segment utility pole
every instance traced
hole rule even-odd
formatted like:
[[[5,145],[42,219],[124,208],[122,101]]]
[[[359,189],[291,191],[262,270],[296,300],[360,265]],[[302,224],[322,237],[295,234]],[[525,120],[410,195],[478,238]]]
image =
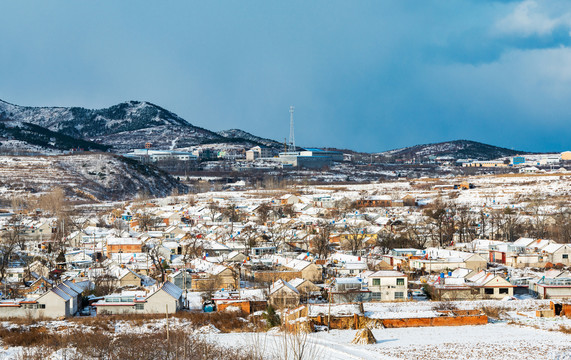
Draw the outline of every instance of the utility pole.
[[[332,302],[331,296],[332,296],[331,292],[331,288],[329,289],[328,304],[328,328],[327,330],[329,333],[330,329],[331,311],[331,300]]]
[[[168,308],[168,304],[165,304],[166,308],[166,340],[169,341],[169,325]]]

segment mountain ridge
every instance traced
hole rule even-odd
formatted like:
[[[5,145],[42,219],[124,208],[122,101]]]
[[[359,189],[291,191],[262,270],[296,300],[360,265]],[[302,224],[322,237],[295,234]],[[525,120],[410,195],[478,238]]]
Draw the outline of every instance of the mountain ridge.
[[[4,123],[7,128],[0,131],[0,139],[28,141],[33,145],[62,150],[80,147],[88,149],[109,150],[118,153],[129,152],[137,148],[144,148],[146,143],[151,143],[152,148],[163,149],[190,148],[196,146],[214,144],[241,145],[245,147],[260,145],[281,149],[283,143],[255,135],[240,129],[235,128],[216,132],[194,125],[189,121],[162,107],[147,101],[127,101],[101,109],[89,109],[81,107],[43,107],[19,106],[0,99],[0,124]],[[455,158],[477,158],[483,160],[528,153],[464,139],[435,143],[417,145],[381,152],[375,154],[394,159],[408,159],[417,157],[448,156]]]
[[[468,158],[483,160],[489,160],[509,156],[530,154],[529,152],[510,149],[465,139],[460,139],[436,143],[422,144],[385,151],[376,154],[396,159],[406,159],[419,158],[433,156],[447,156],[455,159]]]
[[[0,99],[0,119],[8,119],[15,122],[28,123],[45,128],[50,131],[60,133],[64,135],[113,147],[114,152],[126,152],[136,148],[143,148],[147,142],[156,148],[169,148],[194,146],[202,144],[221,143],[243,143],[247,145],[257,145],[256,139],[267,140],[250,134],[253,140],[232,137],[228,138],[207,129],[192,124],[178,115],[148,101],[127,101],[102,109],[88,109],[81,107],[33,107],[16,105]]]

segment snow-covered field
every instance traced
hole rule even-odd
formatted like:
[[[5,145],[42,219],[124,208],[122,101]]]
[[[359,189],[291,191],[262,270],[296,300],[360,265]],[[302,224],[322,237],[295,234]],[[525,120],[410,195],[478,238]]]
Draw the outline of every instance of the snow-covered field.
[[[191,318],[171,318],[168,325],[171,330],[182,331],[226,347],[241,347],[266,359],[283,358],[284,349],[303,346],[307,356],[302,359],[317,359],[324,358],[328,360],[373,359],[544,359],[571,360],[571,318],[562,317],[546,318],[535,317],[535,310],[549,308],[549,300],[526,299],[506,301],[499,300],[459,301],[453,303],[457,309],[497,308],[500,320],[492,320],[488,325],[472,326],[405,328],[371,329],[377,341],[370,345],[358,345],[350,343],[355,338],[356,330],[336,330],[298,335],[287,335],[275,328],[260,333],[244,332],[223,333],[211,324],[194,324]],[[88,319],[53,321],[40,321],[25,326],[6,321],[0,323],[2,329],[13,331],[38,327],[52,334],[89,334],[101,329],[112,336],[128,335],[139,336],[164,332],[168,323],[163,318],[142,320],[99,319],[93,322]],[[373,318],[422,316],[439,306],[439,302],[423,301],[418,302],[384,303],[364,303],[365,314]],[[22,359],[23,348],[3,346],[0,342],[0,359]],[[59,360],[73,358],[74,349],[68,348],[46,353],[45,359]],[[339,309],[333,307],[333,312],[349,308],[343,305]],[[313,304],[311,311],[319,311],[319,306]]]
[[[329,360],[370,359],[508,359],[571,359],[571,335],[558,332],[542,330],[530,327],[511,325],[503,322],[481,326],[407,328],[381,329],[372,330],[378,343],[370,345],[361,345],[351,344],[357,330],[333,330],[329,333],[323,332],[309,334],[306,341],[306,351],[318,358],[325,358]],[[270,355],[284,352],[282,334],[270,332],[261,336],[250,334],[213,334],[208,337],[214,341],[232,346],[263,347],[262,352]]]

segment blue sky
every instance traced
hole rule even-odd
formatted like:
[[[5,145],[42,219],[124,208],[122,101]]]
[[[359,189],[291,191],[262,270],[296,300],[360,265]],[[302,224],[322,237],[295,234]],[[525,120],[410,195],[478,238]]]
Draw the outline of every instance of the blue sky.
[[[504,1],[467,0],[323,1],[72,1],[3,1],[0,28],[0,99],[19,105],[105,107],[127,100],[146,100],[167,108],[193,124],[213,130],[236,128],[281,141],[289,135],[289,105],[295,105],[296,141],[300,146],[327,146],[373,152],[412,145],[458,139],[469,139],[516,149],[535,151],[559,151],[571,149],[571,4],[567,1],[548,0]]]

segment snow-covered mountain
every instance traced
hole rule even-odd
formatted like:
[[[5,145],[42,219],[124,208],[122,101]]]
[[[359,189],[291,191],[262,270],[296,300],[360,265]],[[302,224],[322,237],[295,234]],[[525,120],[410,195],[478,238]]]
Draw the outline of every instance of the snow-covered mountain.
[[[468,158],[484,160],[490,160],[502,157],[513,156],[519,154],[526,154],[526,152],[513,150],[468,140],[458,140],[431,144],[417,145],[383,152],[378,154],[396,159],[426,158],[430,156],[448,156],[455,159]]]
[[[132,101],[126,102],[103,109],[88,109],[77,107],[31,107],[14,105],[0,100],[0,120],[33,124],[40,127],[75,138],[112,146],[114,151],[121,152],[144,147],[145,143],[150,142],[154,148],[162,149],[187,147],[207,143],[229,143],[244,142],[246,146],[252,145],[253,140],[232,138],[228,139],[214,132],[193,125],[177,115],[163,108],[148,102]]]
[[[257,136],[245,131],[238,129],[230,129],[228,130],[218,131],[217,134],[224,137],[228,139],[239,140],[237,141],[245,140],[249,141],[253,143],[257,143],[269,147],[282,147],[283,145],[277,141]]]

